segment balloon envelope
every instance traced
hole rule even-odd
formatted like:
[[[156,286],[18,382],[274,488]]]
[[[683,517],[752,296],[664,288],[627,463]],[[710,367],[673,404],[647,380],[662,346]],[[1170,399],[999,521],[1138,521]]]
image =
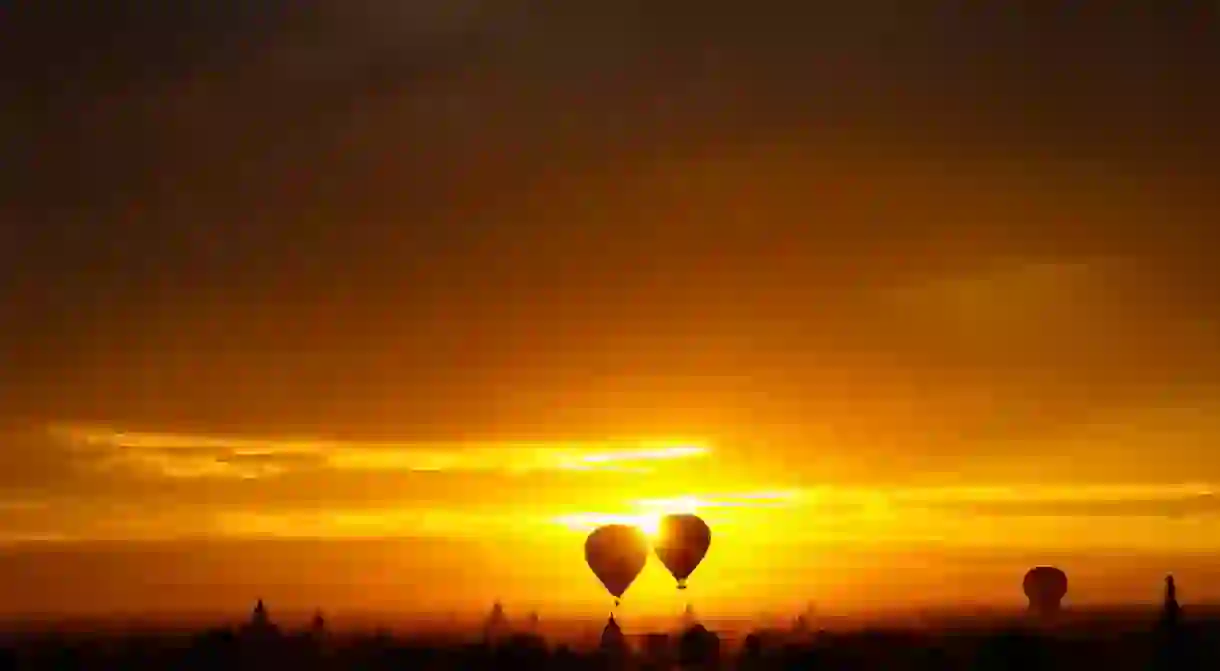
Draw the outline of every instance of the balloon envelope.
[[[1060,602],[1067,593],[1068,583],[1066,574],[1058,568],[1047,566],[1040,566],[1030,569],[1026,574],[1023,581],[1023,589],[1025,594],[1029,599],[1031,607],[1041,610],[1058,608]]]
[[[665,516],[660,520],[658,539],[655,544],[656,555],[677,581],[679,589],[685,589],[685,582],[701,562],[710,547],[711,535],[710,529],[702,519],[692,514],[674,514]]]
[[[633,526],[614,524],[600,527],[591,532],[585,543],[585,556],[587,564],[609,593],[617,600],[622,596],[642,570],[646,563],[649,550],[647,540],[642,531]]]

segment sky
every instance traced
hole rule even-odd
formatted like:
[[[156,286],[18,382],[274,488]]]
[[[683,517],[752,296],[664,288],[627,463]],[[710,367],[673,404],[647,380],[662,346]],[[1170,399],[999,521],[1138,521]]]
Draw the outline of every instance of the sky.
[[[602,520],[650,524],[662,511],[697,510],[714,528],[713,550],[691,581],[699,609],[747,611],[797,609],[808,599],[844,609],[1021,602],[1019,574],[1033,563],[1058,563],[1070,571],[1075,601],[1155,600],[1161,574],[1178,572],[1184,598],[1220,599],[1214,489],[1219,482],[1220,324],[1212,222],[1219,215],[1220,21],[1215,4],[1108,2],[1103,10],[1046,3],[857,2],[806,7],[701,3],[321,0],[188,3],[43,1],[0,8],[0,204],[0,604],[2,613],[239,610],[258,593],[290,608],[482,610],[496,597],[548,611],[603,611],[609,601],[581,560],[582,535]],[[643,572],[625,607],[680,611],[670,580],[655,563]]]

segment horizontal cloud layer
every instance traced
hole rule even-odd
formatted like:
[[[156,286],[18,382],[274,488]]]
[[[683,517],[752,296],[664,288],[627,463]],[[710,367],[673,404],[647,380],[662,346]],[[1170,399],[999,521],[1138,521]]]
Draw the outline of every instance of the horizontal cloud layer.
[[[324,468],[338,470],[430,472],[456,471],[499,472],[515,474],[544,471],[614,470],[618,468],[642,468],[649,462],[701,457],[708,453],[707,447],[674,442],[644,441],[590,443],[455,443],[435,444],[279,439],[258,439],[160,433],[125,432],[72,426],[55,428],[51,434],[72,447],[90,453],[105,467],[128,467],[176,478],[223,476],[251,478],[275,475],[292,470]]]
[[[959,486],[808,485],[788,486],[751,481],[703,445],[679,441],[609,441],[589,443],[461,443],[439,444],[259,439],[121,431],[66,425],[9,440],[4,458],[13,469],[0,479],[0,542],[190,538],[336,538],[560,536],[584,532],[602,523],[623,522],[652,527],[659,515],[677,511],[699,512],[722,534],[807,541],[932,541],[956,544],[1009,542],[1005,537],[1089,538],[1091,543],[1150,546],[1181,532],[1183,523],[1213,527],[1220,518],[1220,500],[1212,483],[1101,483],[1077,486],[1021,482]]]

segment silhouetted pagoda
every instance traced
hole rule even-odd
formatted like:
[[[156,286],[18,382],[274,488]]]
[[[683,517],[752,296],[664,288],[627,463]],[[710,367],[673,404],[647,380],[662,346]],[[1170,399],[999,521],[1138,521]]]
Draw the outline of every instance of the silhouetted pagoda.
[[[509,633],[509,627],[507,618],[502,603],[496,600],[484,624],[484,638],[486,643],[493,644],[502,641]]]
[[[249,622],[242,628],[242,634],[245,638],[259,640],[273,638],[279,636],[279,629],[272,621],[263,600],[259,598],[253,610]]]
[[[626,646],[625,638],[620,628],[612,613],[602,632],[600,642],[600,647],[603,652],[614,654],[620,654],[625,652]]]
[[[719,637],[701,624],[696,624],[685,631],[681,636],[678,642],[678,654],[679,666],[683,668],[717,668],[719,662],[720,644]]]
[[[684,610],[681,623],[682,632],[688,630],[700,622],[691,604],[687,604]]]
[[[1173,575],[1168,575],[1165,580],[1165,589],[1163,606],[1162,611],[1162,622],[1165,627],[1172,630],[1176,627],[1179,621],[1181,609],[1176,597],[1176,585]]]

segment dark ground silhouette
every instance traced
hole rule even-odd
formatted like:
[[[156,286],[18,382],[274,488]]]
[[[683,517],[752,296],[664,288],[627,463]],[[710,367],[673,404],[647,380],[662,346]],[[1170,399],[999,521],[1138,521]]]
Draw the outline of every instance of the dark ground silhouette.
[[[1194,617],[1178,608],[1170,583],[1161,617],[1084,617],[1047,624],[1031,621],[924,628],[831,632],[818,630],[816,623],[807,623],[807,630],[757,631],[731,642],[697,624],[678,635],[621,636],[613,625],[587,647],[550,643],[535,634],[497,626],[470,634],[483,640],[465,643],[393,636],[385,633],[331,636],[320,617],[297,632],[278,629],[261,606],[245,626],[176,635],[33,634],[11,638],[0,650],[0,669],[512,669],[883,669],[889,671],[928,669],[1220,669],[1220,617]]]

